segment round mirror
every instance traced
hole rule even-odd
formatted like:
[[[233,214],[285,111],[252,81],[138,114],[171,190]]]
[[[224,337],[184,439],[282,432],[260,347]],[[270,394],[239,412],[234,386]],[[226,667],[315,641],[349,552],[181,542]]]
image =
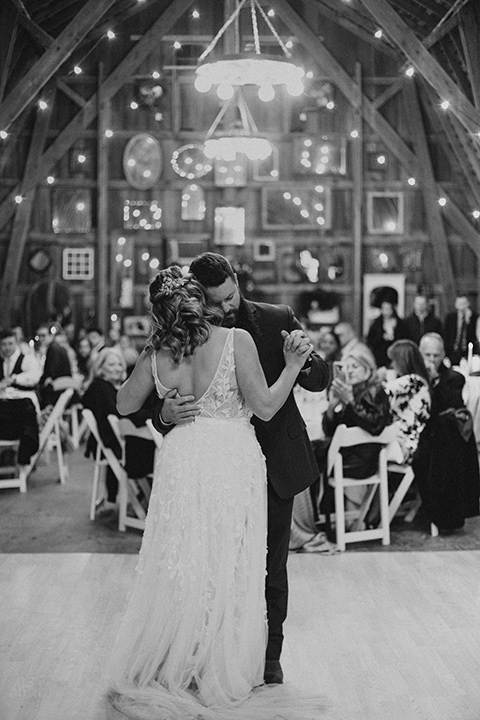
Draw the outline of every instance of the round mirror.
[[[148,189],[154,186],[157,182],[161,174],[163,163],[161,148],[159,142],[149,134],[143,133],[133,136],[126,145],[123,157],[123,167],[125,176],[129,184],[136,189]]]

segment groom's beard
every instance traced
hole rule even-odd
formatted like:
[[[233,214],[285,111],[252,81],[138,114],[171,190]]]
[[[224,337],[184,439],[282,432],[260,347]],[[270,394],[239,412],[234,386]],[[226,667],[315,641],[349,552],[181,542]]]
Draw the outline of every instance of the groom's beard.
[[[232,310],[230,311],[224,315],[224,318],[222,322],[222,326],[227,328],[231,328],[236,326],[238,318],[238,310]]]

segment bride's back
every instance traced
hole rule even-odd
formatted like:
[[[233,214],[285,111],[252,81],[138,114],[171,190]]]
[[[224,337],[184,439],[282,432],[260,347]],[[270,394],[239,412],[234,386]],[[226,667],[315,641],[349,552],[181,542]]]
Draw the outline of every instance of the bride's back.
[[[220,327],[212,327],[209,339],[202,345],[196,348],[191,356],[183,358],[179,363],[175,363],[167,350],[159,350],[156,354],[156,361],[159,381],[166,388],[177,389],[179,395],[194,395],[197,400],[204,394],[209,387],[214,377],[222,355],[228,333],[228,329]]]

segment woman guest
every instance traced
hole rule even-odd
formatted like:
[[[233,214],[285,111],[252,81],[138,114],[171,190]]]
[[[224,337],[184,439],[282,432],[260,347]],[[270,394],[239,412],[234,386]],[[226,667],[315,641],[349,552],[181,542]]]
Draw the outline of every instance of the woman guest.
[[[408,331],[404,320],[398,316],[395,303],[392,298],[382,300],[380,307],[380,315],[373,321],[368,332],[367,339],[367,343],[373,352],[378,369],[379,367],[389,367],[390,363],[388,353],[388,349],[396,340],[408,337]]]
[[[384,388],[389,400],[393,419],[397,422],[399,429],[397,455],[390,453],[391,459],[403,463],[411,463],[418,445],[420,434],[430,416],[430,410],[431,400],[429,388],[429,376],[422,356],[417,345],[412,340],[402,339],[392,344],[388,350],[388,356],[391,361],[391,365],[397,377],[384,383]]]
[[[328,448],[337,426],[343,423],[349,427],[360,427],[376,437],[391,423],[391,417],[388,398],[377,375],[375,360],[371,351],[363,344],[358,344],[346,357],[343,363],[343,373],[333,379],[329,394],[329,401],[322,422],[325,440],[314,444],[318,465],[324,477]],[[324,533],[318,533],[318,510],[323,491],[325,495],[326,511],[333,511],[331,493],[323,476],[323,489],[318,483],[295,497],[290,549],[314,551],[322,551],[325,546]],[[343,450],[345,474],[352,478],[363,479],[376,472],[379,450],[378,445],[369,444]],[[365,486],[345,488],[347,509],[354,509],[361,505],[365,494]]]
[[[121,457],[121,448],[116,436],[108,420],[108,414],[118,415],[116,404],[117,400],[117,392],[126,377],[126,365],[121,353],[114,348],[104,348],[97,356],[93,365],[93,379],[82,397],[82,402],[84,407],[91,410],[96,420],[100,437],[105,446],[111,448],[117,457]],[[107,500],[104,509],[109,509],[115,504],[118,490],[118,482],[111,469],[107,467],[106,483],[107,489]],[[94,457],[96,450],[96,441],[91,435],[87,442],[85,455]]]

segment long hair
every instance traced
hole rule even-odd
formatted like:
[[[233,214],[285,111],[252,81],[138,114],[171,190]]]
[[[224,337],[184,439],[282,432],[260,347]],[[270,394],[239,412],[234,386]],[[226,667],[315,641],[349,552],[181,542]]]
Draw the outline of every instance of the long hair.
[[[150,285],[150,294],[152,331],[147,345],[154,350],[164,349],[169,351],[174,362],[178,363],[183,357],[192,355],[195,349],[205,343],[210,336],[211,325],[220,325],[223,319],[223,312],[218,308],[210,304],[201,285],[190,275],[184,277],[181,270],[177,265],[159,272]]]
[[[420,376],[425,379],[429,384],[429,376],[422,356],[418,347],[413,341],[406,339],[401,339],[396,341],[388,348],[387,353],[388,357],[395,362],[401,375],[415,374]]]

